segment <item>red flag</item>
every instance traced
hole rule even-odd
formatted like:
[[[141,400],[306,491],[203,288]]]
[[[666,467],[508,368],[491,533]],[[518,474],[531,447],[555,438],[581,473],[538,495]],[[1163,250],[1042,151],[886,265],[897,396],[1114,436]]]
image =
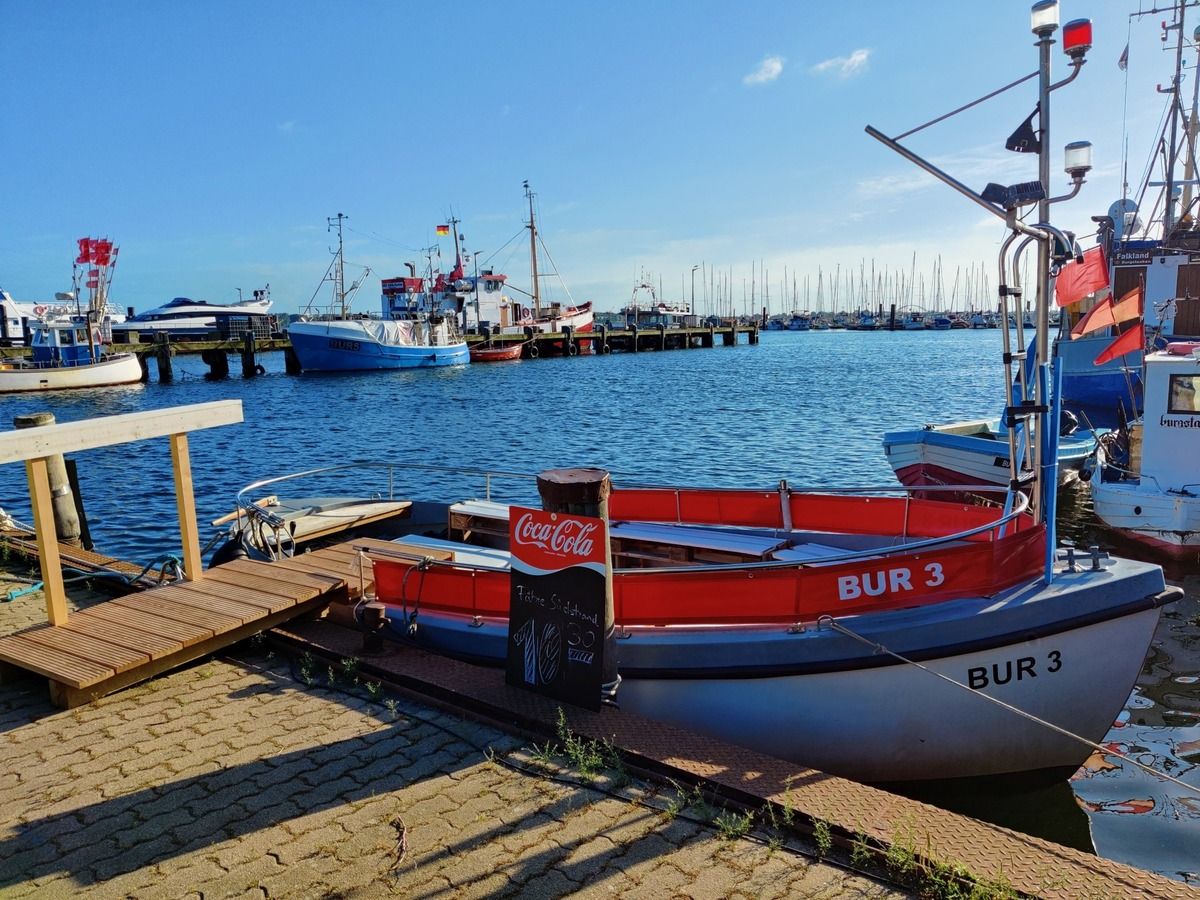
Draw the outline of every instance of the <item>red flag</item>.
[[[78,264],[87,264],[90,262],[91,246],[91,238],[85,238],[76,239],[79,247],[79,254],[75,261]]]
[[[92,242],[92,256],[91,260],[94,265],[101,266],[107,266],[110,261],[110,256],[112,249],[112,242],[104,239],[100,239]]]
[[[92,277],[87,280],[86,286],[91,289],[95,289],[98,288],[98,278]]]
[[[1097,246],[1085,252],[1082,263],[1072,262],[1064,267],[1056,280],[1056,302],[1059,307],[1067,306],[1109,285],[1108,265],[1101,246]]]
[[[1116,338],[1094,361],[1094,365],[1102,365],[1119,356],[1143,351],[1145,339],[1144,330],[1140,321]]]
[[[1143,290],[1140,286],[1128,292],[1115,304],[1111,296],[1094,306],[1071,330],[1072,340],[1094,331],[1142,316]]]

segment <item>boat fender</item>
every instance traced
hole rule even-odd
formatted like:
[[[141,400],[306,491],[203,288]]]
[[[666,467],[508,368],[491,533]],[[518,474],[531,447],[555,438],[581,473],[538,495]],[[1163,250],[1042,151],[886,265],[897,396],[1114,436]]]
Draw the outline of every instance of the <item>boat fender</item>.
[[[540,353],[539,349],[536,344],[530,343],[527,349],[528,357],[532,359],[536,359],[539,357]]]
[[[612,351],[611,346],[607,342],[600,344],[600,354],[610,354]]]
[[[256,375],[265,375],[266,371],[265,367],[261,364],[256,364],[254,372],[255,371]]]
[[[1060,417],[1060,436],[1068,436],[1073,434],[1079,429],[1079,420],[1077,416],[1067,409],[1062,409]]]
[[[579,348],[576,344],[572,342],[568,342],[566,351],[568,356],[577,356],[579,352]]]
[[[1189,341],[1185,342],[1172,342],[1168,344],[1166,349],[1168,354],[1185,356],[1192,355],[1198,350],[1200,350],[1200,341]]]

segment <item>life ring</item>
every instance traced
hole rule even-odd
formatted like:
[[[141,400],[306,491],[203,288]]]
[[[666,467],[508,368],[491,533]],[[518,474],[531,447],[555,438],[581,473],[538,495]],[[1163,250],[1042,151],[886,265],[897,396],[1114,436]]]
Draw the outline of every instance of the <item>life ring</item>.
[[[527,354],[529,358],[534,359],[538,359],[540,352],[538,347],[536,344],[530,343],[527,349]]]
[[[611,354],[612,350],[611,346],[606,342],[601,344],[600,343],[599,351],[602,355],[607,354]]]
[[[568,356],[577,356],[579,352],[579,348],[574,342],[568,341],[566,345],[566,352]]]
[[[42,317],[48,311],[48,307],[42,304],[38,304],[33,307],[32,311],[34,315],[38,317]]]

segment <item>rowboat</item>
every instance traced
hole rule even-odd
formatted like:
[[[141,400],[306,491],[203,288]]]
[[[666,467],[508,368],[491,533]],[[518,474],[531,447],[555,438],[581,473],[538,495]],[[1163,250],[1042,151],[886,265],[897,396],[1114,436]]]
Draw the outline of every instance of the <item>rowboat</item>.
[[[504,344],[494,344],[489,341],[482,344],[471,346],[469,352],[470,362],[494,362],[516,360],[521,358],[524,342],[515,342]]]

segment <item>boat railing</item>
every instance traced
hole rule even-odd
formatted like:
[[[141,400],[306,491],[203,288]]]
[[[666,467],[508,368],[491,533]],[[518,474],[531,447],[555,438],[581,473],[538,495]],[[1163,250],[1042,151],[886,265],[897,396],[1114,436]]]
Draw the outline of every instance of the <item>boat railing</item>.
[[[256,481],[240,489],[236,496],[237,527],[241,527],[241,518],[243,514],[252,520],[260,520],[272,528],[281,529],[285,524],[283,519],[271,512],[270,508],[256,504],[253,497],[264,489],[279,484],[357,470],[377,470],[386,472],[387,500],[395,500],[396,470],[400,470],[483,478],[484,499],[492,500],[493,482],[497,479],[508,479],[535,482],[537,476],[524,473],[447,466],[407,462],[355,461],[331,466],[327,466]]]
[[[615,569],[613,573],[638,575],[760,571],[794,569],[910,554],[951,544],[988,532],[1001,532],[1027,510],[1030,501],[1027,495],[1017,492],[1013,508],[992,521],[955,533],[903,543],[888,547],[873,547],[818,556],[802,560],[767,560]],[[394,548],[354,546],[355,550],[430,566],[495,573],[496,567],[463,560],[441,560],[398,545]],[[927,490],[929,487],[889,486],[881,488],[814,489],[812,493],[837,494],[852,494],[865,491],[884,492]],[[949,491],[963,491],[965,486],[942,486]],[[733,492],[737,489],[714,488],[710,490]]]

